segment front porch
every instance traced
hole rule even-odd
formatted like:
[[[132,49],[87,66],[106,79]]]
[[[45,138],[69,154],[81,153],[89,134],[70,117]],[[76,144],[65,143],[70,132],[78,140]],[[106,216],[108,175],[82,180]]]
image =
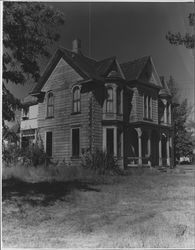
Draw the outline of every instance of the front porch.
[[[170,130],[161,128],[143,127],[131,127],[126,129],[124,146],[125,150],[125,167],[153,167],[157,166],[161,167],[163,166],[170,167],[172,164],[173,147],[172,146],[172,134]]]

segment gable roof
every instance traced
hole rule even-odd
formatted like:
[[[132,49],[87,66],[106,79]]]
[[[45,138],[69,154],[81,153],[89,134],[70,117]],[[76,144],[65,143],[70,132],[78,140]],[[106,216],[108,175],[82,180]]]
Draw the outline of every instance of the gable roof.
[[[49,76],[52,72],[61,58],[62,58],[70,64],[83,78],[87,80],[88,79],[102,80],[102,79],[96,71],[95,68],[96,61],[93,59],[87,57],[80,53],[79,54],[71,51],[64,48],[58,48],[54,55],[49,62],[43,74],[39,80],[37,84],[30,94],[35,94],[39,93],[47,80]]]
[[[161,97],[165,96],[170,97],[171,95],[170,89],[169,89],[167,84],[163,76],[160,77],[161,83],[163,88],[160,90],[159,95],[159,96],[163,96]]]
[[[54,55],[49,62],[43,74],[37,84],[34,88],[30,94],[33,95],[40,93],[42,88],[59,61],[62,58],[80,75],[82,76],[84,81],[92,82],[90,80],[94,80],[98,82],[104,82],[106,77],[121,77],[128,81],[137,80],[141,80],[143,73],[148,70],[148,65],[151,65],[157,80],[157,84],[152,84],[150,85],[155,86],[162,88],[162,85],[154,66],[151,56],[146,56],[135,60],[120,64],[117,61],[116,56],[112,57],[103,59],[104,60],[96,61],[96,60],[83,55],[82,53],[76,53],[70,50],[61,47],[56,50]],[[108,76],[109,72],[111,71],[115,64],[120,74],[112,74]]]
[[[126,79],[127,80],[129,81],[138,79],[140,75],[147,63],[150,57],[148,56],[146,56],[135,60],[120,64],[122,70]]]

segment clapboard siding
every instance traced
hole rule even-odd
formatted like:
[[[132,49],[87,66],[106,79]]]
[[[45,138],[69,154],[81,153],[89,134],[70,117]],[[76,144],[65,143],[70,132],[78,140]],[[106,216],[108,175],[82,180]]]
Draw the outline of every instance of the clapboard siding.
[[[45,142],[45,133],[50,130],[53,134],[53,158],[61,160],[71,161],[71,148],[71,129],[76,126],[80,128],[80,150],[85,149],[89,147],[89,132],[88,123],[89,103],[88,99],[89,93],[81,93],[81,114],[72,114],[72,86],[80,80],[82,79],[75,70],[70,67],[63,59],[61,59],[48,79],[43,88],[42,91],[46,92],[46,94],[43,103],[40,103],[39,106],[38,125],[40,134]],[[52,91],[54,98],[54,118],[47,118],[47,92]]]

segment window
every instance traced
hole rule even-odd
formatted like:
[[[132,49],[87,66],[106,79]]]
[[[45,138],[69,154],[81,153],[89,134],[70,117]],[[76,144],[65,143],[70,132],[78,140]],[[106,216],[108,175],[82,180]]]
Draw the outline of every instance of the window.
[[[47,98],[47,117],[50,118],[54,116],[54,97],[52,92],[49,92]]]
[[[148,118],[151,119],[152,119],[152,99],[149,95],[148,100]]]
[[[147,118],[147,98],[148,98],[145,94],[144,96],[144,118]]]
[[[117,114],[121,114],[122,112],[122,96],[121,98],[122,90],[119,88],[117,88]]]
[[[107,129],[106,138],[106,144],[107,152],[109,155],[113,155],[114,153],[114,129],[110,128],[112,129]]]
[[[113,111],[113,90],[110,86],[107,90],[108,98],[107,96],[106,105],[106,112],[108,113],[112,113]]]
[[[52,132],[47,132],[46,135],[46,152],[47,156],[51,157],[52,155]]]
[[[76,129],[72,129],[72,156],[74,157],[78,157],[80,153],[80,132],[79,128],[74,128]]]
[[[80,112],[80,90],[78,86],[76,86],[73,90],[73,113],[77,113]]]
[[[152,97],[145,95],[144,96],[144,118],[147,119],[152,119]]]
[[[27,108],[22,110],[22,120],[28,120],[29,118],[29,107]]]

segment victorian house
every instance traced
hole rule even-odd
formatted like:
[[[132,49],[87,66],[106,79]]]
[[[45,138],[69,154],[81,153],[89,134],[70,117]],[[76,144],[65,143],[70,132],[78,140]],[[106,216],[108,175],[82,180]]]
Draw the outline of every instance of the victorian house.
[[[172,164],[173,152],[173,145],[172,118],[172,105],[170,92],[164,79],[157,74],[152,58],[148,56],[124,63],[119,64],[116,57],[107,58],[101,61],[97,61],[84,55],[81,51],[81,44],[79,40],[74,40],[72,50],[59,48],[54,55],[48,64],[41,78],[32,91],[24,100],[28,108],[23,114],[21,120],[21,146],[25,147],[37,140],[42,140],[45,150],[49,157],[60,160],[65,160],[74,164],[79,164],[82,154],[87,151],[93,152],[97,149],[104,150],[116,157],[119,165],[123,168],[129,166],[160,166],[164,165],[169,166]]]

